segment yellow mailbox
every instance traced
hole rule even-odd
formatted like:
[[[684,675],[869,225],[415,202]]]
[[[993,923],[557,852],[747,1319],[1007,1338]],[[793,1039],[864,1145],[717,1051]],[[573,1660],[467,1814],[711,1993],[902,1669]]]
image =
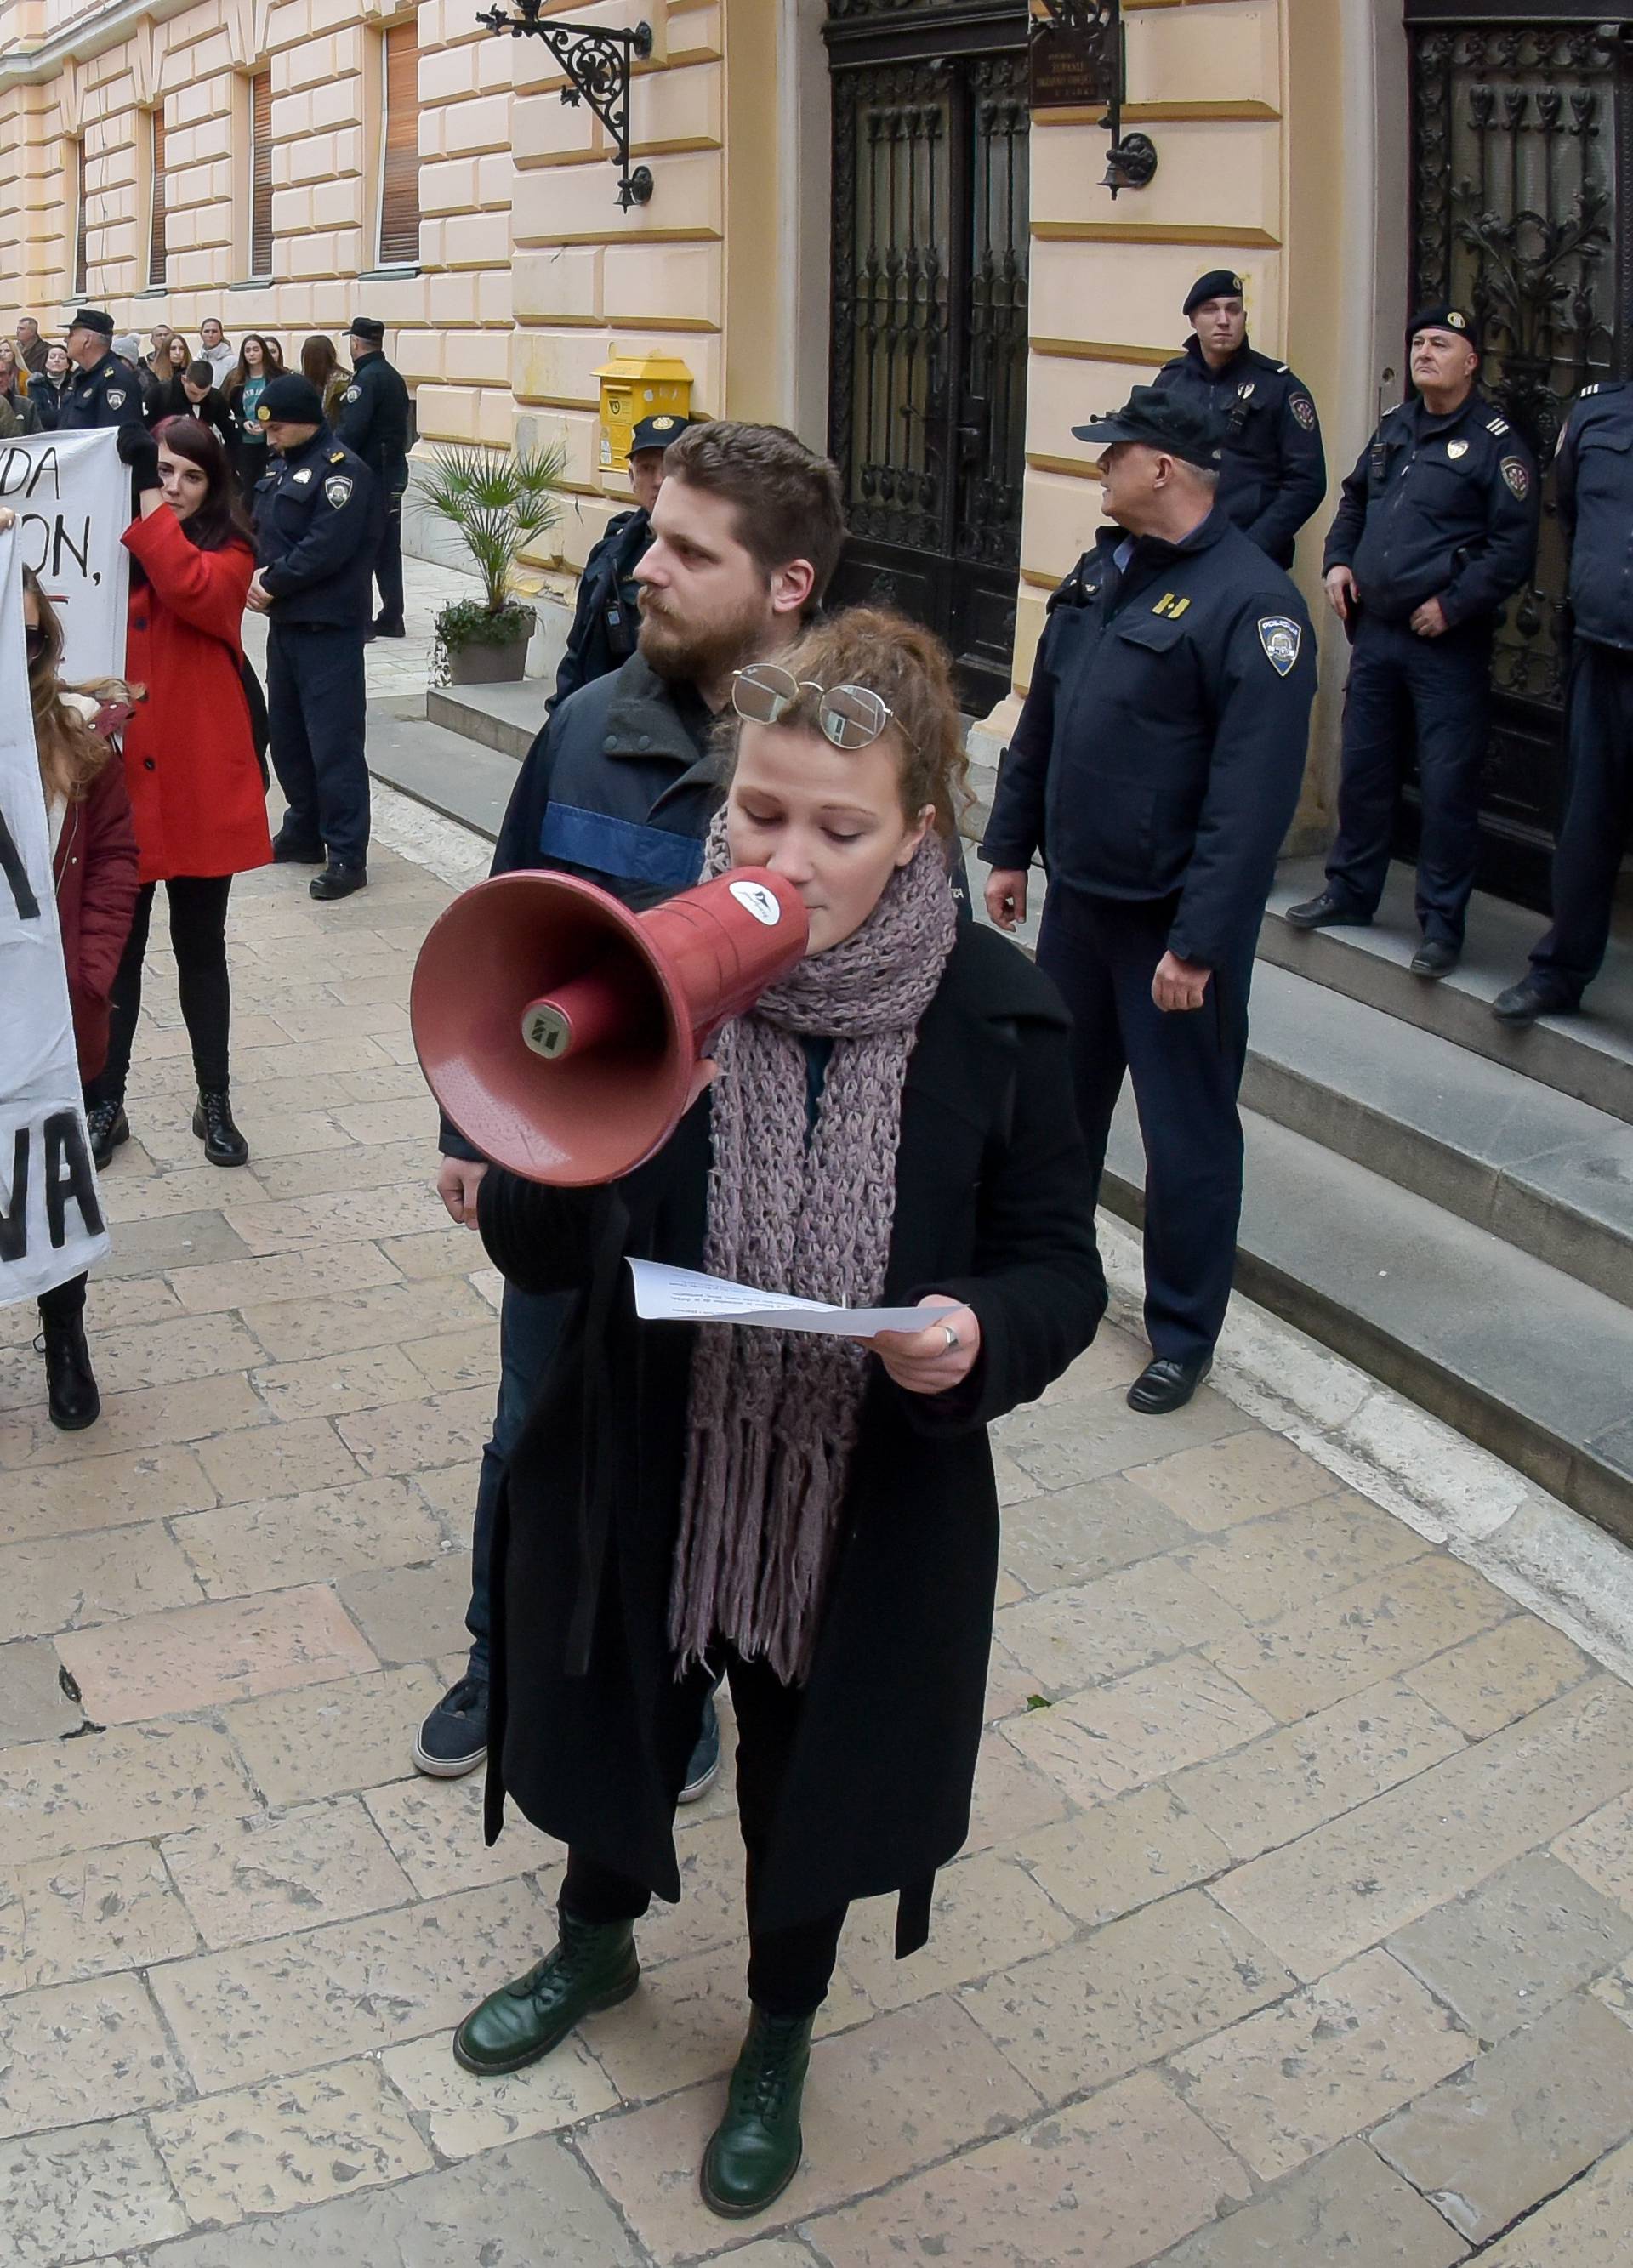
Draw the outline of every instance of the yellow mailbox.
[[[595,372],[601,383],[601,467],[603,471],[626,471],[633,428],[647,417],[668,413],[684,424],[690,415],[694,379],[687,365],[678,358],[660,355],[616,357]]]

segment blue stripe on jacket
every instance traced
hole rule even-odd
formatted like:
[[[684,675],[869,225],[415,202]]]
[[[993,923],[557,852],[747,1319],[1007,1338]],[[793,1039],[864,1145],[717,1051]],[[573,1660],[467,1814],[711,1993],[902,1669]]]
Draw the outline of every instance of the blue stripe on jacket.
[[[669,830],[553,801],[546,808],[541,826],[539,847],[542,858],[549,863],[589,869],[611,877],[676,890],[689,888],[699,880],[705,850],[702,841]]]

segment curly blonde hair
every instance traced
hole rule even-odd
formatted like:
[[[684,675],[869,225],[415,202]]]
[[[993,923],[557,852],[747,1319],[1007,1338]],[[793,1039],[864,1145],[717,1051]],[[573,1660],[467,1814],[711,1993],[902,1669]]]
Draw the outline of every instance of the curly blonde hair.
[[[60,619],[33,570],[24,567],[24,589],[33,596],[43,636],[39,652],[28,659],[30,698],[41,774],[48,797],[61,796],[71,803],[82,800],[114,752],[109,740],[94,731],[65,695],[80,693],[98,705],[107,702],[135,703],[144,697],[143,690],[115,678],[90,681],[77,686],[64,686],[58,676],[64,645]]]

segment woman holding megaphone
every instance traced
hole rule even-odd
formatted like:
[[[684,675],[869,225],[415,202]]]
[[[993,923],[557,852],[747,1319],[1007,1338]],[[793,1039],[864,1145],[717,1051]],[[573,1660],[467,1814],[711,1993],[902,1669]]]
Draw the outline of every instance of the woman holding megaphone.
[[[948,871],[964,770],[957,704],[942,648],[905,619],[859,610],[810,630],[783,661],[740,673],[723,753],[730,793],[710,839],[707,872],[765,867],[799,895],[810,924],[808,954],[714,1042],[715,1079],[655,1158],[602,1193],[543,1187],[494,1168],[481,1185],[479,1224],[497,1266],[529,1292],[578,1292],[574,1322],[513,1456],[494,1547],[495,1633],[490,1829],[498,1833],[505,1795],[568,1850],[556,1948],[464,2019],[454,2054],[477,2073],[515,2072],[638,1987],[634,1927],[653,1897],[679,1896],[672,1818],[706,1690],[723,1668],[738,1719],[737,1795],[747,1859],[749,2031],[700,2171],[705,2203],[732,2218],[765,2209],[794,2176],[809,2046],[852,1899],[896,1893],[898,1955],[926,1941],[935,1873],[964,1843],[981,1726],[998,1559],[998,1513],[987,1425],[1046,1390],[1091,1339],[1106,1303],[1059,998],[1014,946],[957,921]],[[856,1340],[637,1320],[625,1259],[635,1256],[849,1307],[922,1306],[926,1328]]]

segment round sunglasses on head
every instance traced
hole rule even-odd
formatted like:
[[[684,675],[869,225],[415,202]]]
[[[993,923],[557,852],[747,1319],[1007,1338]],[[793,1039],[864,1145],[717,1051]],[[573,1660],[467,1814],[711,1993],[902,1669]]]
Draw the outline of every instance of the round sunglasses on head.
[[[817,716],[818,727],[832,746],[847,752],[860,751],[876,742],[895,720],[894,713],[876,693],[855,684],[826,688],[809,681],[802,681],[779,665],[757,664],[734,674],[733,704],[740,718],[762,725],[777,725],[796,706],[806,690],[821,696]]]

